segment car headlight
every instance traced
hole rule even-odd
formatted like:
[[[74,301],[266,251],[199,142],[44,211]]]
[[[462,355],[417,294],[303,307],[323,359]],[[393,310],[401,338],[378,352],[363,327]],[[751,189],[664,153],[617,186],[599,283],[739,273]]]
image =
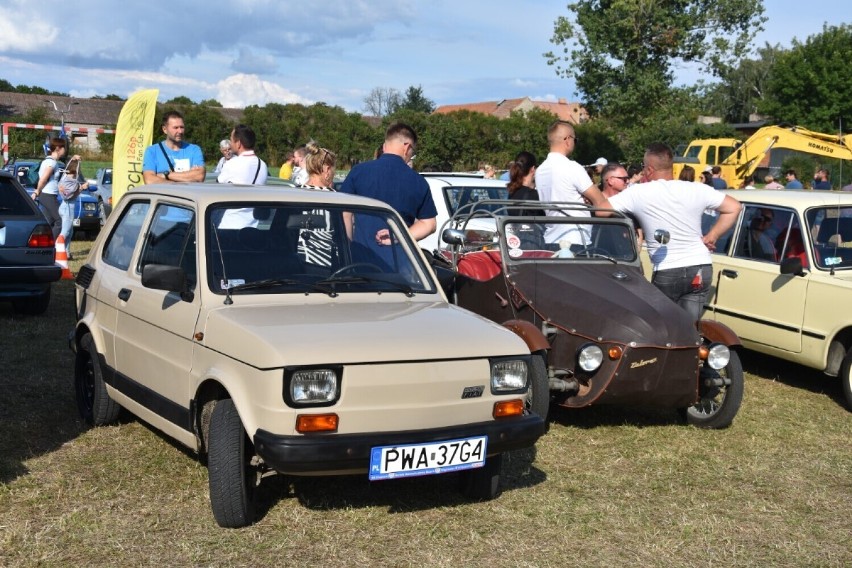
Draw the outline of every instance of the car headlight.
[[[710,345],[706,361],[709,367],[715,370],[720,370],[727,366],[730,360],[730,350],[725,344],[715,343]]]
[[[340,389],[340,368],[318,368],[304,369],[285,370],[285,397],[288,403],[295,406],[327,406],[335,403],[339,397]]]
[[[600,346],[593,344],[587,344],[582,346],[578,352],[578,365],[584,372],[594,372],[601,366],[604,354]]]
[[[497,359],[491,361],[491,390],[492,394],[504,394],[521,393],[525,392],[527,387],[528,367],[527,361],[523,359]]]

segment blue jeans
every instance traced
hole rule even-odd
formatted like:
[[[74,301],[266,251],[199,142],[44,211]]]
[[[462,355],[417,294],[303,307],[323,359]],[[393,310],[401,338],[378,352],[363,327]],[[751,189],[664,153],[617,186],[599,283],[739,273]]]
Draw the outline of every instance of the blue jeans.
[[[707,264],[654,271],[652,279],[652,283],[665,295],[687,311],[694,320],[698,321],[702,316],[712,281],[712,265]]]
[[[64,200],[59,205],[59,211],[61,219],[61,230],[60,234],[64,236],[66,249],[70,251],[70,244],[73,233],[73,221],[75,217],[75,212],[77,201],[76,199],[72,200]]]

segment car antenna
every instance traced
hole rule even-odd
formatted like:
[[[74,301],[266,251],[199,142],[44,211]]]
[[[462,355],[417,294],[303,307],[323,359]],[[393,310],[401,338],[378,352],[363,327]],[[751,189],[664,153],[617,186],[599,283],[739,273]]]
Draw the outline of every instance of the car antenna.
[[[226,275],[226,271],[222,249],[220,240],[218,232],[218,227],[214,226],[213,229],[213,233],[215,238],[220,260],[222,267],[222,276],[223,282],[229,282]],[[232,305],[233,303],[230,284],[229,283],[226,289],[226,297],[224,301],[224,305]]]

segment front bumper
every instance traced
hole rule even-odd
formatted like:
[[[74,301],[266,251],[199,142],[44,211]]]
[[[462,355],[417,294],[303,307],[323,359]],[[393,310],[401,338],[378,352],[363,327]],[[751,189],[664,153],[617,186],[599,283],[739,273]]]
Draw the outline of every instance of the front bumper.
[[[434,429],[375,433],[308,435],[304,436],[280,436],[261,429],[255,433],[254,442],[256,452],[270,468],[284,474],[314,474],[368,471],[372,447],[435,442],[484,435],[488,435],[488,455],[532,446],[545,432],[545,421],[535,413],[521,417]]]

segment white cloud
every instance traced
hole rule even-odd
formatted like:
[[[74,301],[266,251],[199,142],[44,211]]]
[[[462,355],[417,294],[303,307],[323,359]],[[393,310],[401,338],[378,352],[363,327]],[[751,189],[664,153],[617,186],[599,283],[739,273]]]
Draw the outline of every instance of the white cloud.
[[[253,104],[262,106],[268,103],[279,103],[283,104],[298,103],[309,105],[314,102],[307,99],[274,83],[262,80],[257,75],[241,74],[236,74],[219,81],[216,85],[217,94],[215,98],[226,108],[243,108]]]

